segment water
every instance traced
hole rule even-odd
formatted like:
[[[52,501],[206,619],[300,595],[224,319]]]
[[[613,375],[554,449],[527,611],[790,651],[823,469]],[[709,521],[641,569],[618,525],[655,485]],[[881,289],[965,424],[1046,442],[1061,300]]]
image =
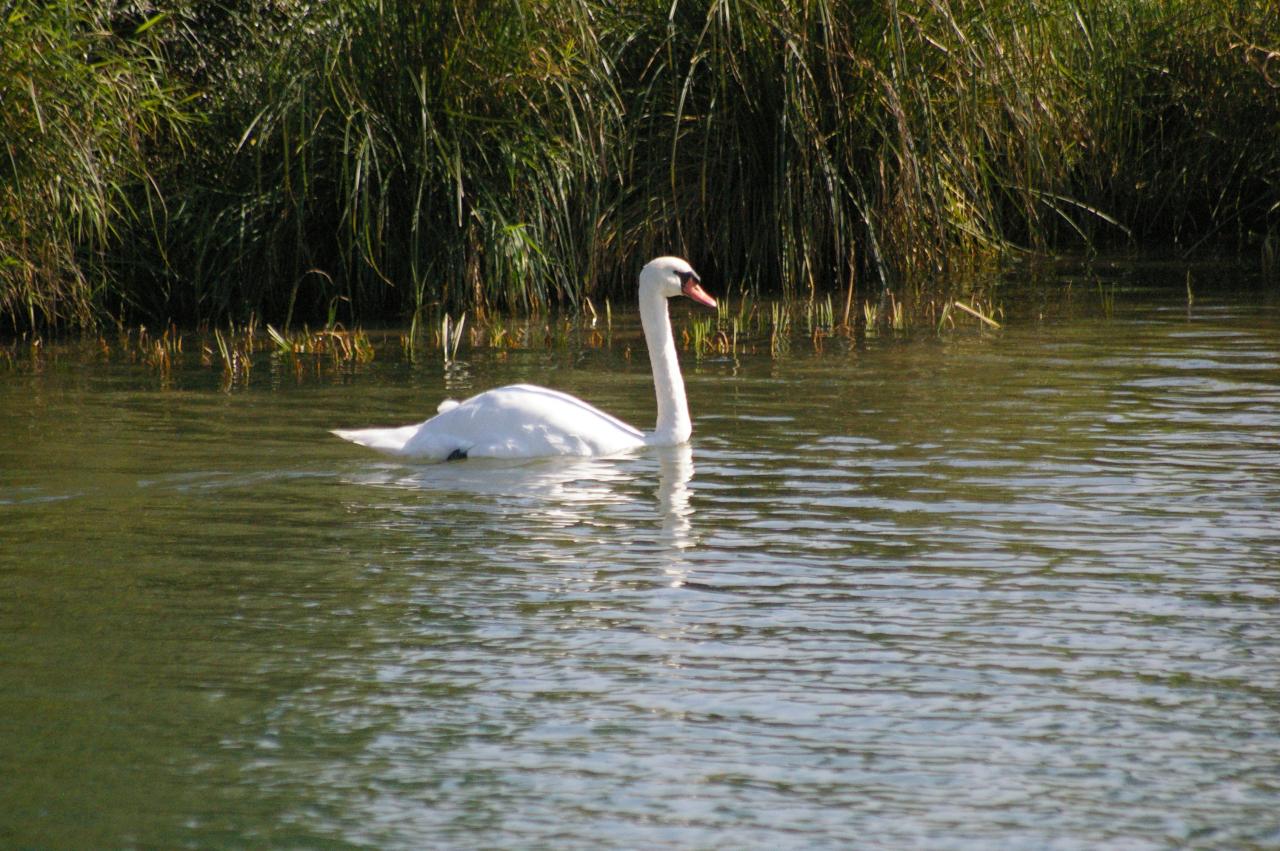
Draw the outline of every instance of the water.
[[[180,371],[166,389],[149,369],[70,360],[0,373],[0,846],[60,847],[792,847],[1123,848],[1280,844],[1280,304],[1271,292],[1208,294],[1136,287],[1119,295],[1113,313],[1074,311],[1040,322],[1033,306],[1004,330],[839,345],[706,363],[686,371],[696,428],[693,446],[612,459],[420,466],[390,462],[330,438],[327,428],[407,421],[448,393],[526,379],[568,389],[639,425],[653,417],[644,362],[625,347],[475,356],[460,373],[385,358],[352,374],[302,380],[261,363],[248,387],[224,394],[209,369]]]

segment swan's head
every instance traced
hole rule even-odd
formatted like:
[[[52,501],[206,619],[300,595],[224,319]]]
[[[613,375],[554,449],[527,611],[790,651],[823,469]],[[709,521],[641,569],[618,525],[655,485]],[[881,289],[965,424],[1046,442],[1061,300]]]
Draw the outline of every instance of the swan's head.
[[[642,296],[649,291],[655,291],[665,298],[669,298],[683,295],[704,306],[713,308],[717,307],[715,299],[706,293],[700,286],[700,279],[689,263],[679,257],[665,256],[650,261],[642,270],[640,276],[640,289]]]

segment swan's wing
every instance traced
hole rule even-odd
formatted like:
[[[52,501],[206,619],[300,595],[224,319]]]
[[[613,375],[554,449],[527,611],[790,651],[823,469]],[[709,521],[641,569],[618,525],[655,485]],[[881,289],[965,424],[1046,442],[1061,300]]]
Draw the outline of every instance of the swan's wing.
[[[484,392],[440,413],[421,425],[399,452],[406,455],[442,459],[459,452],[471,457],[523,458],[562,455],[585,456],[614,454],[643,444],[643,434],[619,420],[568,394],[532,385],[512,385]]]
[[[563,415],[581,418],[583,429],[589,431],[602,428],[611,428],[640,440],[644,438],[643,432],[586,402],[567,393],[535,385],[519,384],[500,388],[499,391],[513,391],[513,393],[524,394],[542,401],[547,405],[557,405],[562,406]]]

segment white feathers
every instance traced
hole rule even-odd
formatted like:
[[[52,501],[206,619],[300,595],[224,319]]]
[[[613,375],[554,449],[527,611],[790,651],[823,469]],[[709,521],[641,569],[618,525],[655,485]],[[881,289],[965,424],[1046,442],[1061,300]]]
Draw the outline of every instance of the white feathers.
[[[400,427],[333,431],[335,435],[354,443],[391,454],[435,460],[450,460],[467,457],[526,458],[561,455],[576,456],[612,455],[645,445],[676,445],[687,441],[692,430],[667,307],[667,298],[684,294],[701,304],[714,307],[716,302],[699,287],[697,276],[685,260],[665,256],[647,264],[640,276],[641,317],[653,372],[658,413],[655,431],[647,435],[589,404],[566,393],[523,383],[490,390],[460,402],[451,399],[441,402],[434,417],[420,424]]]

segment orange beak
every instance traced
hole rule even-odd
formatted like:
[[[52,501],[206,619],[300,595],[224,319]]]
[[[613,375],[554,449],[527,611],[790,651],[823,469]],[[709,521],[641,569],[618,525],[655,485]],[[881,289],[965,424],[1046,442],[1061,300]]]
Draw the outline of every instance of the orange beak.
[[[694,273],[684,278],[682,284],[682,293],[687,297],[699,304],[713,309],[717,307],[717,303],[715,299],[709,295],[701,288],[699,279]]]

